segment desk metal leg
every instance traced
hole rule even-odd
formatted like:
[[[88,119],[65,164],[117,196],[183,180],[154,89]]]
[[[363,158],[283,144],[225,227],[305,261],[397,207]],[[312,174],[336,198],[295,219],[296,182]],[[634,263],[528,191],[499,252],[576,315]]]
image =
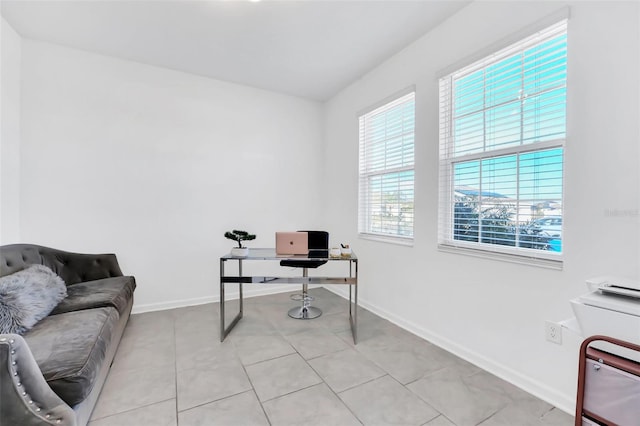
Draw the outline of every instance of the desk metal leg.
[[[357,261],[349,261],[349,277],[352,278],[352,266],[355,265],[355,277],[356,285],[349,285],[349,316],[353,339],[354,341],[354,345],[357,344],[357,326],[358,328],[357,320],[358,304],[357,300],[358,296],[358,286],[357,282],[358,274],[358,268]],[[354,287],[354,306],[352,310],[352,287]]]
[[[220,341],[222,342],[229,333],[243,316],[243,284],[239,282],[239,311],[226,329],[225,326],[225,284],[223,281],[224,274],[225,260],[221,258],[220,263]],[[242,260],[239,258],[239,276],[242,277]]]

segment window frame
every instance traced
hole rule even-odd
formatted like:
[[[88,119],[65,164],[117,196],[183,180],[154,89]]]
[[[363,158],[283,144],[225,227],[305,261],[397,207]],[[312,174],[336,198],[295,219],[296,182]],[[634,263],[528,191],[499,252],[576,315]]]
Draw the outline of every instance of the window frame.
[[[358,235],[362,239],[412,246],[414,241],[415,233],[415,136],[416,116],[415,109],[416,91],[415,86],[410,86],[357,113],[358,127]],[[385,167],[375,171],[365,170],[370,163],[365,159],[366,144],[370,142],[363,133],[365,124],[362,122],[382,111],[389,111],[394,108],[406,106],[408,102],[413,102],[413,109],[412,154],[413,159],[410,164],[405,164],[395,167]],[[412,202],[413,206],[412,210],[411,229],[410,235],[402,235],[395,233],[376,232],[371,229],[373,203],[368,202],[371,198],[370,177],[381,177],[402,172],[412,172],[412,179],[401,180],[398,182],[410,182],[410,189],[413,193]],[[385,160],[389,151],[385,150],[384,156]]]
[[[525,143],[522,134],[518,144],[492,149],[486,149],[486,138],[483,138],[483,146],[481,152],[469,152],[461,155],[455,153],[454,120],[455,113],[454,88],[455,77],[468,75],[479,70],[487,70],[490,66],[501,63],[516,52],[522,52],[531,47],[540,45],[562,34],[568,35],[568,19],[564,16],[534,32],[519,37],[500,49],[496,49],[467,65],[459,66],[439,78],[440,157],[439,161],[439,179],[438,249],[442,251],[465,254],[499,260],[503,260],[530,265],[535,265],[561,270],[565,252],[564,235],[562,240],[562,252],[553,252],[539,249],[488,243],[480,241],[465,241],[455,238],[454,198],[455,200],[454,173],[455,164],[494,159],[515,155],[518,162],[521,154],[557,149],[562,149],[562,164],[564,164],[565,145],[567,137],[566,130],[567,81],[565,76],[563,87],[565,91],[564,96],[564,132],[563,137],[552,139]],[[565,183],[564,165],[562,165],[562,186],[561,201],[563,210],[561,216],[564,217]],[[519,163],[514,171],[517,180],[521,170]],[[564,66],[567,66],[567,56],[564,56]],[[516,231],[516,241],[519,241],[519,233]],[[518,205],[522,198],[518,196],[517,201]],[[543,36],[549,32],[553,35]],[[486,121],[483,128],[486,132]]]

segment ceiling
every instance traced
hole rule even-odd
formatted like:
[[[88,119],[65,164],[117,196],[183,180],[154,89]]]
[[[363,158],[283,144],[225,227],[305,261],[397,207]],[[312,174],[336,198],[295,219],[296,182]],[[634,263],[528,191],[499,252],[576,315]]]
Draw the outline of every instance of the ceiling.
[[[122,0],[77,0],[71,1],[49,0],[1,0],[1,13],[5,20],[24,38],[49,42],[93,52],[301,97],[317,101],[325,101],[468,4],[471,0],[412,0],[357,1],[343,0],[256,1]]]

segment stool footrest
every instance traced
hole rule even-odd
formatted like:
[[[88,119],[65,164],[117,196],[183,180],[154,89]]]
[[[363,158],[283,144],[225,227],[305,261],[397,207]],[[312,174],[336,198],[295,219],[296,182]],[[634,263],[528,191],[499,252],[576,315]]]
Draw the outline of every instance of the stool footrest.
[[[300,294],[294,294],[290,296],[290,299],[294,301],[313,301],[316,299],[312,296],[307,294],[302,293]]]

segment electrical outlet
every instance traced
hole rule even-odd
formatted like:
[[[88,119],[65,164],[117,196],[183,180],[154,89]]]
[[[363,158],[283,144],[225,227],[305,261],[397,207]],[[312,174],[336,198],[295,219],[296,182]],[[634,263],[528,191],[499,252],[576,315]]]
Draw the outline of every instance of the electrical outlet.
[[[562,344],[562,328],[560,324],[550,321],[546,321],[545,326],[546,340],[558,344]]]

